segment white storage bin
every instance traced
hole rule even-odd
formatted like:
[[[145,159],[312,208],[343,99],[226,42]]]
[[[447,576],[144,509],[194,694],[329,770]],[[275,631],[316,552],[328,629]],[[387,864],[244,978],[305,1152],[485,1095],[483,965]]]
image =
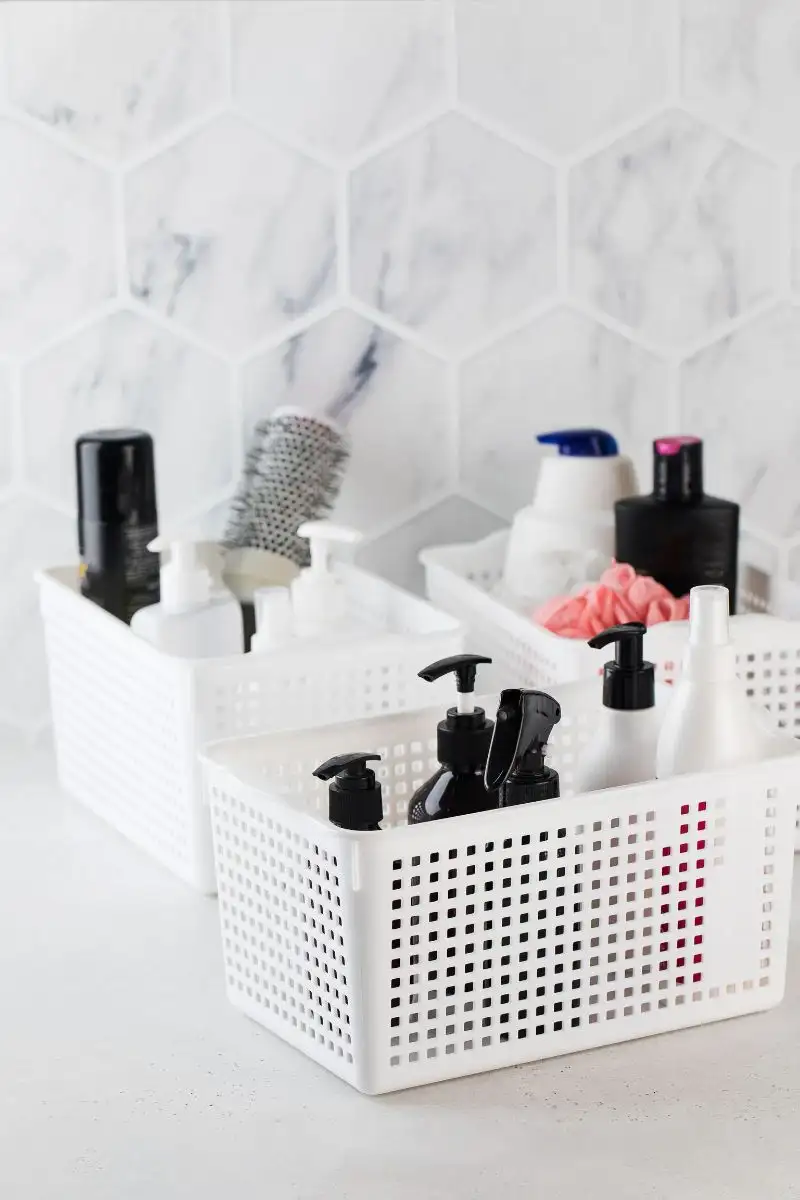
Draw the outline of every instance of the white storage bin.
[[[495,598],[490,591],[502,578],[508,534],[505,529],[477,542],[428,548],[419,554],[426,571],[426,592],[432,603],[459,618],[465,625],[467,644],[492,657],[494,663],[483,677],[496,687],[521,686],[547,689],[561,683],[576,681],[602,672],[603,662],[610,656],[593,650],[583,641],[559,637],[532,622]],[[746,680],[748,694],[771,713],[779,728],[800,737],[800,622],[753,612],[731,618],[731,635],[737,647],[740,675]],[[656,665],[658,679],[669,683],[678,672],[688,629],[687,621],[658,624],[649,630],[644,643],[645,656]],[[796,845],[800,851],[800,808],[798,804]]]
[[[444,702],[450,693],[446,680],[434,686],[417,679],[417,671],[434,659],[461,651],[463,639],[458,621],[358,567],[339,567],[347,583],[352,615],[375,630],[374,636],[342,643],[336,648],[317,646],[216,659],[190,660],[166,656],[78,592],[73,569],[54,569],[38,575],[45,632],[59,778],[64,789],[181,877],[205,893],[216,889],[208,810],[203,801],[198,751],[211,741],[242,734],[300,727],[416,707],[438,694]]]
[[[553,740],[553,761],[561,773],[562,799],[409,827],[404,822],[409,797],[434,769],[437,708],[281,737],[239,739],[211,748],[204,759],[213,825],[228,996],[236,1007],[363,1092],[380,1093],[627,1040],[770,1008],[783,996],[790,911],[793,824],[800,760],[795,754],[731,771],[684,777],[568,798],[575,750],[588,738],[598,711],[595,683],[559,689],[564,716]],[[356,834],[328,824],[327,787],[310,774],[327,756],[356,749],[380,752],[387,830]]]

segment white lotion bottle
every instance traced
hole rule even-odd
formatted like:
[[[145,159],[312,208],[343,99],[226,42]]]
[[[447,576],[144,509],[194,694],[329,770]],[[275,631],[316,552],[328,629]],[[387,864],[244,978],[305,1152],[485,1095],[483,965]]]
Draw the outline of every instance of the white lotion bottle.
[[[656,775],[662,779],[681,774],[738,766],[769,756],[771,738],[759,711],[750,701],[736,672],[736,655],[729,631],[729,592],[724,586],[707,585],[691,588],[690,596],[689,639],[683,658],[682,669],[663,720],[657,748]]]
[[[589,641],[591,648],[602,648],[612,643],[616,644],[615,659],[604,665],[603,708],[594,734],[581,754],[575,773],[575,789],[579,792],[598,790],[652,780],[656,773],[656,753],[659,734],[659,721],[655,705],[655,672],[653,663],[643,660],[643,640],[647,630],[641,622],[632,622],[609,628]]]
[[[539,602],[568,588],[564,585],[578,573],[577,583],[595,579],[610,563],[615,551],[614,506],[617,500],[639,493],[632,459],[620,454],[615,438],[605,430],[587,428],[565,430],[536,435],[540,445],[557,447],[558,453],[542,459],[532,504],[516,512],[509,536],[501,588],[502,598],[524,606]],[[543,586],[543,574],[549,575],[549,593]]]
[[[310,547],[311,565],[301,571],[291,584],[291,595],[295,635],[299,638],[334,638],[359,632],[357,622],[348,615],[347,586],[330,565],[330,549],[332,544],[356,544],[362,540],[362,534],[353,529],[323,521],[313,521],[302,524],[298,530],[298,536],[309,539]]]
[[[157,538],[148,545],[150,552],[158,553],[169,550],[169,559],[160,569],[161,599],[159,603],[140,609],[131,622],[131,630],[166,654],[190,658],[204,658],[239,654],[243,652],[244,642],[241,608],[235,597],[216,580],[199,558],[198,543],[188,540]]]

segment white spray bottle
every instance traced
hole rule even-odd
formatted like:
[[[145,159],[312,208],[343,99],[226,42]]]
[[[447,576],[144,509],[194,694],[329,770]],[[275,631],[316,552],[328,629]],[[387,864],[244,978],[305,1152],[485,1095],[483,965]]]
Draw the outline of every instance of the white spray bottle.
[[[300,525],[297,535],[310,540],[311,565],[301,571],[291,584],[291,595],[294,619],[294,633],[299,638],[335,637],[358,631],[356,623],[348,617],[347,592],[346,585],[330,566],[330,548],[333,543],[356,545],[363,537],[355,530],[325,521],[311,521]]]
[[[724,586],[707,585],[692,588],[690,592],[689,640],[684,655],[682,669],[663,720],[657,748],[656,773],[658,778],[700,771],[733,767],[768,757],[773,753],[770,737],[760,713],[747,697],[744,685],[737,676],[735,649],[729,635],[729,592]]]
[[[214,580],[208,568],[200,561],[198,543],[194,541],[159,537],[148,544],[148,550],[156,554],[169,550],[169,559],[160,569],[160,602],[138,610],[131,622],[131,630],[165,653],[181,657],[202,658],[240,654],[244,648],[241,609],[235,597]]]

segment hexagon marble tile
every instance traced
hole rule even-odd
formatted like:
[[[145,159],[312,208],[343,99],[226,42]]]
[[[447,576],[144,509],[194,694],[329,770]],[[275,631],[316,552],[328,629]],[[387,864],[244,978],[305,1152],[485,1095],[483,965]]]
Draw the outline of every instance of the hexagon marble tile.
[[[136,298],[223,350],[235,354],[296,319],[330,296],[335,287],[334,180],[325,168],[288,149],[234,117],[225,115],[132,172],[126,180],[126,221],[131,292]]]
[[[3,665],[0,681],[0,721],[22,728],[34,728],[45,720],[47,711],[46,669],[36,586],[33,579],[34,570],[47,566],[69,563],[76,558],[76,537],[74,521],[37,502],[19,497],[0,505],[0,661]]]
[[[713,331],[719,325],[742,314],[777,290],[780,267],[779,183],[775,167],[681,112],[670,112],[577,166],[571,177],[572,281],[576,292],[599,309],[665,346],[678,346]]]
[[[3,165],[0,192],[0,353],[17,354],[26,352],[110,296],[115,286],[112,234],[112,209],[110,181],[100,170],[66,152],[47,139],[7,119],[0,119],[0,161]]]
[[[398,4],[379,0],[332,3],[328,0],[255,4],[250,0],[240,0],[232,6],[234,96],[245,111],[265,121],[269,127],[329,156],[346,157],[395,132],[409,121],[431,114],[445,100],[444,5],[436,0],[406,0]]]
[[[590,424],[610,429],[618,439],[622,453],[630,453],[637,465],[642,489],[650,485],[651,439],[663,431],[667,401],[667,372],[663,361],[578,313],[559,309],[499,342],[488,351],[462,364],[460,384],[460,448],[461,482],[475,498],[507,518],[532,499],[541,452],[534,435],[545,430]]]
[[[8,371],[0,366],[0,492],[11,483],[16,459],[15,451],[12,409],[12,397],[11,386]]]
[[[687,101],[711,120],[773,152],[800,155],[800,127],[796,118],[800,99],[800,7],[792,0],[684,0],[682,29],[684,92]]]
[[[367,163],[352,175],[350,202],[351,282],[353,294],[450,350],[457,350],[548,295],[555,288],[555,213],[552,172],[546,166],[457,114],[450,114]]]
[[[8,92],[12,102],[34,117],[54,127],[80,145],[111,158],[120,158],[145,148],[154,139],[170,132],[180,123],[204,111],[222,96],[223,55],[219,5],[212,0],[115,0],[114,5],[79,0],[37,0],[37,4],[14,0],[5,5],[8,37]]]
[[[708,490],[738,500],[752,526],[777,536],[800,535],[800,494],[797,487],[797,465],[800,458],[800,308],[784,306],[751,323],[689,359],[683,366],[683,414],[686,427],[708,439],[704,471]]]
[[[71,510],[75,503],[75,488],[72,443],[77,434],[90,429],[126,425],[143,428],[154,434],[160,522],[164,532],[207,503],[215,493],[231,485],[239,459],[239,446],[230,416],[231,390],[229,368],[212,354],[198,349],[131,312],[118,312],[60,344],[24,368],[22,382],[24,457],[26,476],[40,494]]]
[[[451,481],[450,452],[450,419],[445,401],[445,366],[437,359],[383,330],[350,310],[338,310],[276,350],[260,356],[247,365],[242,379],[247,433],[261,416],[279,406],[292,405],[336,419],[351,439],[351,456],[335,515],[368,533],[380,530],[429,498],[434,498]]]
[[[455,0],[459,59],[459,94],[464,101],[511,130],[555,152],[566,152],[631,118],[665,96],[667,81],[671,5],[661,0],[485,0]]]

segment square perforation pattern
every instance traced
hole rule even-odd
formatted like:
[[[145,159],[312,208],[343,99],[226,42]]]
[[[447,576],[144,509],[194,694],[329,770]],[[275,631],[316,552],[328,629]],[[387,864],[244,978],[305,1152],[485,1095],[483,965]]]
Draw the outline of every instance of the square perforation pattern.
[[[238,991],[254,1006],[272,1017],[272,1024],[287,1026],[332,1055],[352,1063],[351,1002],[343,921],[341,882],[337,857],[325,848],[260,811],[213,788],[211,795],[225,961],[229,990]]]
[[[446,1056],[478,1053],[507,1043],[534,1042],[521,1058],[548,1053],[548,1041],[568,1050],[571,1031],[718,997],[720,987],[704,987],[705,887],[709,873],[724,866],[726,803],[721,799],[681,805],[678,841],[664,844],[654,810],[640,810],[581,824],[564,823],[563,809],[557,822],[534,833],[479,844],[462,842],[443,850],[393,860],[390,927],[392,938],[389,1065],[396,1068]],[[769,878],[765,876],[761,975],[726,983],[727,994],[769,984]],[[769,870],[774,809],[765,808],[765,871]],[[627,1036],[620,1029],[609,1041]]]

